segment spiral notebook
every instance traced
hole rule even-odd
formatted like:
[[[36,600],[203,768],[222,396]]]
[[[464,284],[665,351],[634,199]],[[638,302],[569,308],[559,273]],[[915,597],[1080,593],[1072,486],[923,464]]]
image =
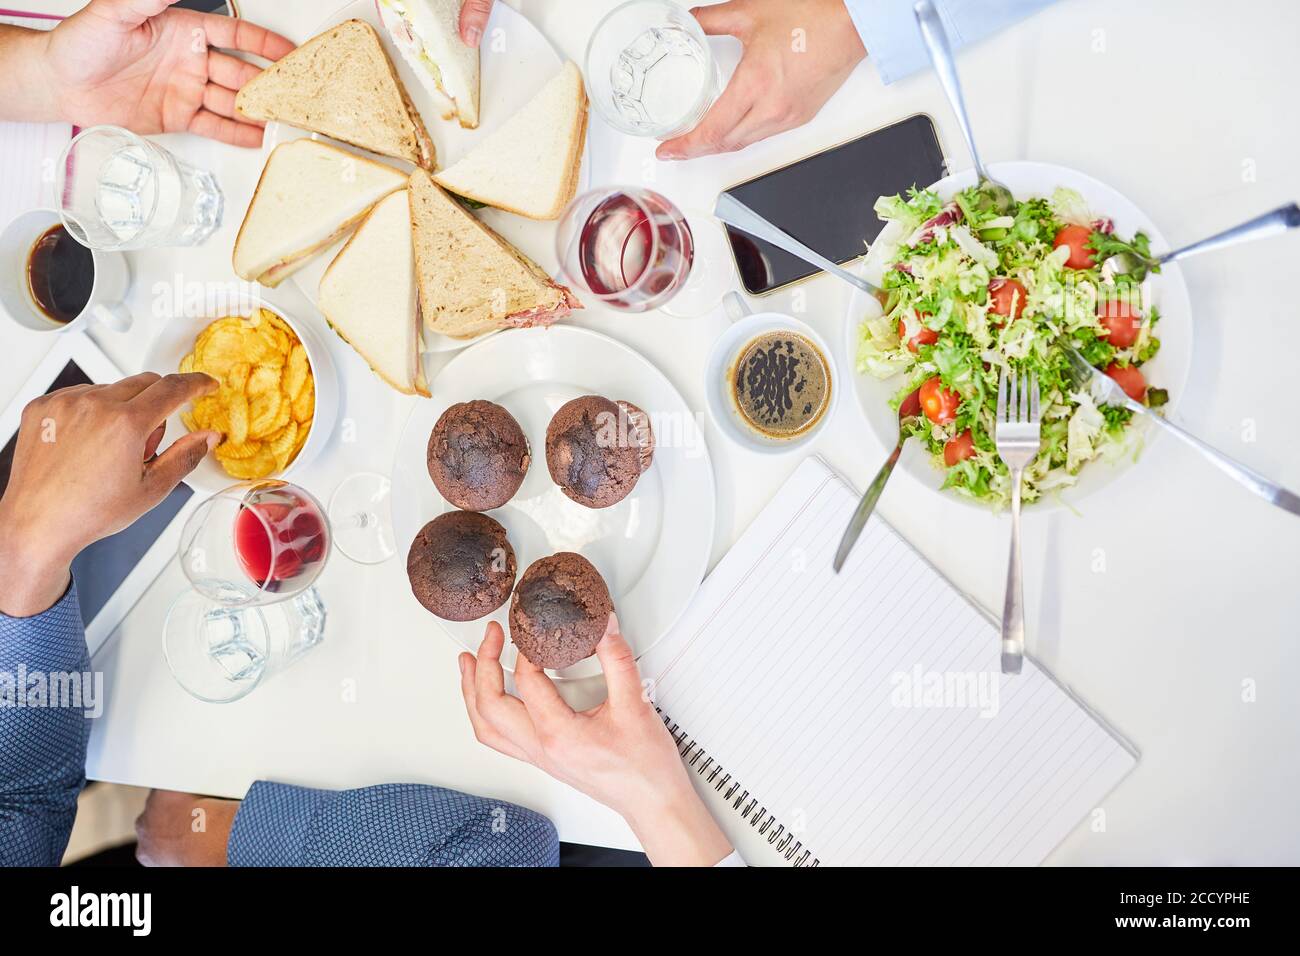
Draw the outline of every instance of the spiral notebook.
[[[1136,766],[1137,752],[1029,658],[1018,677],[1000,674],[998,627],[880,518],[872,517],[841,575],[829,567],[837,542],[857,502],[857,494],[819,458],[807,459],[711,574],[673,632],[641,660],[643,675],[653,678],[656,705],[699,781],[721,793],[736,816],[723,827],[749,825],[795,866],[840,865],[1037,865]]]

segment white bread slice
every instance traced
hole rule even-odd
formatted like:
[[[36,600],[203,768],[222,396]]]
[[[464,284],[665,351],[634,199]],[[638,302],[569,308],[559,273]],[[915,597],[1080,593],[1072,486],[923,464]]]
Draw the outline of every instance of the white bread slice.
[[[242,116],[263,121],[278,121],[323,134],[355,146],[432,169],[435,164],[435,148],[373,26],[354,18],[325,31],[278,60],[243,86],[236,98],[236,109]]]
[[[588,102],[579,69],[570,61],[527,104],[456,163],[434,175],[435,181],[446,190],[482,203],[534,219],[551,220],[558,218],[576,191],[586,132]]]
[[[232,262],[235,273],[244,279],[272,287],[305,264],[311,256],[329,246],[357,224],[381,198],[406,186],[407,176],[392,167],[327,144],[301,138],[278,145],[268,159],[248,207],[233,248]]]
[[[402,190],[387,196],[373,209],[326,270],[319,287],[318,306],[332,328],[366,360],[374,372],[395,389],[406,394],[430,396],[421,361],[421,338],[414,271],[408,191]]]
[[[549,325],[582,305],[568,289],[553,282],[544,271],[471,214],[460,203],[437,186],[426,171],[417,170],[411,175],[409,188],[417,281],[424,323],[428,330],[463,339],[498,328]]]
[[[480,53],[478,48],[466,45],[459,37],[459,20],[462,0],[377,0],[378,11],[394,45],[440,108],[443,120],[457,119],[463,128],[476,128],[479,124],[480,84]]]

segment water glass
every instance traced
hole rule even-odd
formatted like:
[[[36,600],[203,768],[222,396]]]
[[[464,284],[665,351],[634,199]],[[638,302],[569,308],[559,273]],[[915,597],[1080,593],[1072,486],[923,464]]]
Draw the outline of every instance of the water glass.
[[[592,103],[608,124],[629,135],[669,139],[694,129],[721,92],[720,74],[702,29],[688,10],[667,0],[632,0],[611,11],[595,28],[586,51],[585,74]]]
[[[64,149],[57,166],[57,191],[62,219],[71,236],[92,249],[117,250],[196,245],[206,240],[221,223],[224,199],[213,175],[182,161],[158,144],[116,126],[94,126],[81,131]]]
[[[283,481],[267,480],[237,484],[201,503],[183,527],[178,559],[194,590],[180,596],[169,611],[163,634],[164,656],[176,680],[195,697],[208,702],[229,702],[247,695],[269,675],[289,666],[322,641],[325,623],[325,607],[313,584],[329,556],[332,542],[330,527],[321,504],[303,489]]]

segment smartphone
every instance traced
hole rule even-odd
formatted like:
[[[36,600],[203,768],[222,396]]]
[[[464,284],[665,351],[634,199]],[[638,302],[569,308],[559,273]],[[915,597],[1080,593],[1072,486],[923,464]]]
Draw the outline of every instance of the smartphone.
[[[918,114],[737,185],[726,191],[774,224],[841,266],[863,256],[884,225],[872,209],[876,198],[930,185],[946,176],[944,159],[933,123],[927,115]],[[819,269],[759,239],[729,226],[725,228],[743,287],[750,295],[763,295],[820,273]]]

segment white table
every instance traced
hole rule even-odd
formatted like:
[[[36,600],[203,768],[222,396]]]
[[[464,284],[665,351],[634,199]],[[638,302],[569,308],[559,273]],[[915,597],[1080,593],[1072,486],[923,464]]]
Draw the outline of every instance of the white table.
[[[1293,787],[1300,774],[1300,719],[1287,687],[1300,667],[1300,524],[1249,495],[1167,439],[1082,514],[1027,515],[1025,526],[1027,618],[1032,652],[1140,749],[1140,767],[1049,858],[1058,864],[1300,863],[1300,825]],[[109,703],[92,736],[88,772],[92,778],[236,796],[258,777],[337,788],[397,780],[430,782],[519,802],[550,815],[565,840],[630,848],[633,836],[615,815],[548,777],[476,744],[461,707],[454,647],[410,597],[400,561],[363,568],[339,556],[320,580],[330,613],[327,644],[243,702],[220,707],[195,703],[170,679],[158,649],[162,616],[185,582],[175,566],[148,592],[95,663],[105,671]],[[1293,123],[1300,7],[1282,0],[1252,4],[1249,17],[1214,0],[1065,2],[960,56],[969,101],[986,160],[1029,158],[1071,164],[1111,184],[1143,205],[1172,241],[1188,240],[1300,195],[1300,129]],[[1293,366],[1300,351],[1300,307],[1294,292],[1297,241],[1289,238],[1196,259],[1184,267],[1195,308],[1196,346],[1191,382],[1178,417],[1192,431],[1292,487],[1300,487]],[[719,188],[917,111],[933,115],[955,168],[969,163],[934,78],[923,75],[885,89],[867,63],[809,126],[738,154],[673,166],[643,162],[649,147],[603,134],[593,119],[596,181],[647,178],[684,206],[708,206]],[[136,329],[100,340],[125,369],[138,369],[151,328],[152,305],[178,274],[191,281],[230,279],[229,249],[261,162],[259,154],[171,135],[165,145],[218,174],[229,203],[223,228],[203,248],[134,254]],[[933,494],[900,473],[879,510],[935,564],[987,608],[1001,606],[1007,523]],[[355,424],[301,479],[322,496],[352,471],[386,466],[411,403],[380,386],[347,346],[332,342],[345,384],[341,417]],[[618,316],[592,309],[577,321],[631,343],[657,364],[701,411],[706,349],[724,320]],[[792,470],[797,458],[766,458],[736,449],[709,427],[720,497],[715,562]],[[589,30],[614,0],[522,0],[520,5],[566,54],[579,61]],[[820,452],[861,484],[886,454],[848,401],[818,442]],[[848,289],[823,276],[773,298],[837,342]],[[302,41],[329,5],[299,0],[244,0],[245,15]],[[5,396],[49,342],[4,326]],[[268,297],[296,315],[311,315],[311,307],[289,283]],[[733,835],[753,863],[776,859],[742,824]],[[73,0],[27,1],[63,13]]]

